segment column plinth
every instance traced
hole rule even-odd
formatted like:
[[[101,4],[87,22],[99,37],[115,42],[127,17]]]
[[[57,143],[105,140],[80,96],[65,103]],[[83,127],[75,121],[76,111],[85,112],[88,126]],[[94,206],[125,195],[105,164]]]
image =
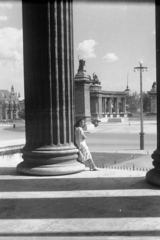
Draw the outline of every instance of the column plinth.
[[[156,152],[155,150],[151,156],[153,160],[152,165],[153,163],[154,168],[148,171],[146,175],[146,180],[151,183],[157,185],[159,185],[160,187],[160,150],[156,150]],[[158,132],[157,133],[158,135]]]
[[[23,162],[17,166],[17,172],[32,175],[59,175],[75,173],[83,170],[85,166],[77,161],[78,151],[74,144],[74,87],[73,34],[73,13],[71,1],[56,1],[43,1],[40,3],[30,3],[27,1],[22,1],[23,19],[23,41],[24,63],[25,106],[26,146],[22,150],[22,154]]]

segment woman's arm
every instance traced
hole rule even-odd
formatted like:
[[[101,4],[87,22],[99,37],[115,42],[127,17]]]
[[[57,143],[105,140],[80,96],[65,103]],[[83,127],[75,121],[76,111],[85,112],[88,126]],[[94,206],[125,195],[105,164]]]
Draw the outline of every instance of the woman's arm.
[[[75,133],[75,142],[79,150],[81,148],[80,144],[81,140],[81,135],[80,128],[76,128]]]
[[[84,133],[83,129],[81,128],[82,141],[83,140],[85,140],[87,138],[85,134]]]

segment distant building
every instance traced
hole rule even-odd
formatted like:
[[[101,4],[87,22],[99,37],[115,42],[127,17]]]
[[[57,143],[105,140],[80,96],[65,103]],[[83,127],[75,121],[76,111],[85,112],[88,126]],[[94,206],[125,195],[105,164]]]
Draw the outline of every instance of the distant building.
[[[102,119],[103,118],[114,118],[125,117],[127,116],[126,109],[126,97],[127,93],[124,91],[106,91],[102,90],[102,86],[100,81],[99,81],[98,77],[94,72],[92,78],[88,75],[87,74],[85,67],[85,62],[82,58],[80,61],[79,59],[79,68],[76,75],[75,76],[74,81],[75,79],[75,119],[77,120],[80,118],[84,118],[86,123],[86,129],[90,128],[91,119],[98,120]]]
[[[0,120],[12,120],[18,118],[19,107],[20,105],[20,99],[19,101],[20,93],[18,96],[14,89],[13,85],[11,88],[11,92],[10,92],[7,90],[0,90]]]
[[[150,97],[150,114],[152,115],[156,115],[157,113],[157,86],[156,82],[153,82],[152,87],[150,91],[148,91],[148,93]]]

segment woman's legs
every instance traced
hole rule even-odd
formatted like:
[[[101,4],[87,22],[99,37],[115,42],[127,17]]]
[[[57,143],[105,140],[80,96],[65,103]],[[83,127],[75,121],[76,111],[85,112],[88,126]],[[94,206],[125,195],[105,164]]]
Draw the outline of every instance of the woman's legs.
[[[87,160],[89,164],[90,170],[99,170],[99,168],[97,168],[92,158]]]

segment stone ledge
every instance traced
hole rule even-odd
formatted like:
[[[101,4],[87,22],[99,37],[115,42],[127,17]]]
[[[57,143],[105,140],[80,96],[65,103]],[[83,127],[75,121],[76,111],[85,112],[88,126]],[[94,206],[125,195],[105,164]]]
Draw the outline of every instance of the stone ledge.
[[[8,155],[21,152],[21,150],[24,146],[24,144],[20,144],[22,145],[8,146],[4,147],[0,147],[0,156],[7,155]]]

